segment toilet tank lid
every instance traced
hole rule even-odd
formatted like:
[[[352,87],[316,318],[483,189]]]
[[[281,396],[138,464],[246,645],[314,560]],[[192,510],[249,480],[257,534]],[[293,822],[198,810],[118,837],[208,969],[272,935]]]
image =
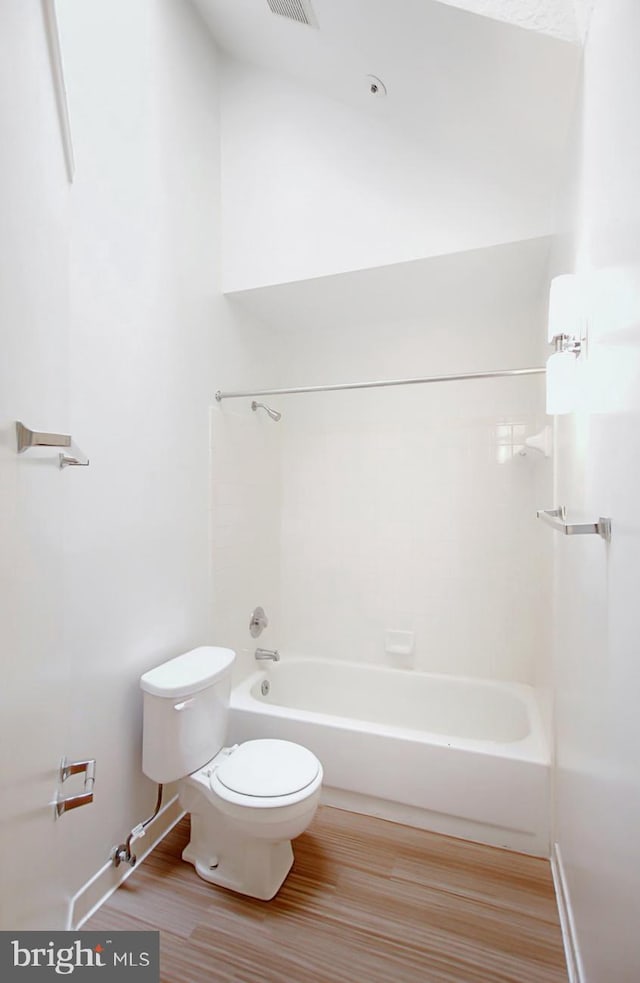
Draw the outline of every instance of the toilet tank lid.
[[[141,676],[140,685],[143,691],[156,696],[171,698],[188,695],[203,689],[212,684],[227,672],[235,659],[235,652],[231,649],[209,646],[201,646],[174,658],[150,670]]]

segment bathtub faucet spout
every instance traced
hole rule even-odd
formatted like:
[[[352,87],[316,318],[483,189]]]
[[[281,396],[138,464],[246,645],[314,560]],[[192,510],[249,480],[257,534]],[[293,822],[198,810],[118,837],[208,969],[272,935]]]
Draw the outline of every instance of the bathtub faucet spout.
[[[270,650],[259,648],[255,649],[255,659],[258,661],[272,661],[277,662],[280,658],[279,652],[276,650]]]

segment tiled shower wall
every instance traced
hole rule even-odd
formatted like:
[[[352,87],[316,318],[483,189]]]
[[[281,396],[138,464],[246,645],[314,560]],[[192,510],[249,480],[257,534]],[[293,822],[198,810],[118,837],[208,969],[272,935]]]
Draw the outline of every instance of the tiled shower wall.
[[[524,435],[535,433],[543,423],[539,409],[541,383],[536,378],[449,384],[446,393],[439,387],[308,396],[304,403],[282,400],[283,420],[281,538],[281,645],[287,652],[355,660],[442,672],[533,682],[544,635],[546,537],[535,520],[535,509],[549,497],[542,490],[550,477],[550,461],[524,447]],[[386,631],[410,632],[402,638],[414,646],[410,657],[385,652]]]
[[[212,407],[210,413],[211,453],[211,500],[210,527],[212,564],[214,643],[233,648],[237,654],[235,667],[236,679],[251,669],[254,648],[259,644],[269,647],[281,622],[280,560],[281,460],[281,429],[262,412],[251,412],[250,400],[237,400]],[[256,643],[248,631],[251,610],[259,604],[265,609],[272,624]]]
[[[524,439],[546,425],[542,376],[267,398],[283,415],[280,423],[250,411],[250,400],[231,401],[213,409],[213,536],[216,619],[221,641],[240,651],[240,672],[251,667],[255,644],[279,648],[284,655],[317,656],[548,685],[548,597],[551,538],[535,517],[536,509],[551,504],[551,460],[524,446]],[[448,324],[436,335],[410,323],[288,333],[278,337],[284,361],[280,374],[292,385],[387,377],[541,364],[542,345],[535,312],[516,315],[512,309],[484,335],[476,317],[472,337]],[[246,624],[254,604],[263,604],[272,622],[258,644],[250,638]],[[409,658],[385,652],[385,631],[412,632],[413,650]]]

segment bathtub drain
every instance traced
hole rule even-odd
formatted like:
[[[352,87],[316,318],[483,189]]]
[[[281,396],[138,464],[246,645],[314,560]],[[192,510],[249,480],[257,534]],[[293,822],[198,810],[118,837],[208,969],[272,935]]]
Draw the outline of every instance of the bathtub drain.
[[[264,696],[268,695],[270,690],[270,684],[268,680],[263,680],[261,684],[261,694]]]

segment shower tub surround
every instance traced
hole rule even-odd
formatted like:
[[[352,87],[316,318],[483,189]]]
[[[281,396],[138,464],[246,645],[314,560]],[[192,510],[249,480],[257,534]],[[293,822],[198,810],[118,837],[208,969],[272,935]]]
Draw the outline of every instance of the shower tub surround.
[[[323,801],[330,805],[537,856],[549,856],[549,758],[534,689],[526,685],[392,669],[341,661],[286,657],[280,662],[253,674],[234,687],[231,696],[230,741],[280,737],[309,747],[322,761],[325,775]]]

